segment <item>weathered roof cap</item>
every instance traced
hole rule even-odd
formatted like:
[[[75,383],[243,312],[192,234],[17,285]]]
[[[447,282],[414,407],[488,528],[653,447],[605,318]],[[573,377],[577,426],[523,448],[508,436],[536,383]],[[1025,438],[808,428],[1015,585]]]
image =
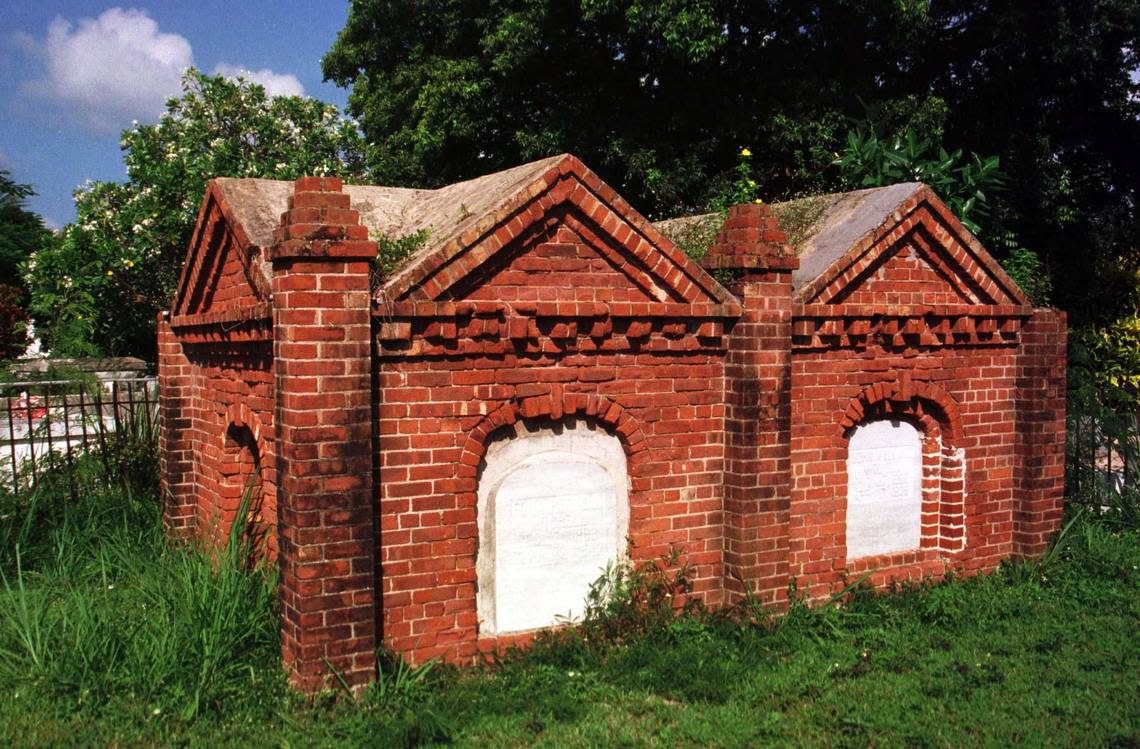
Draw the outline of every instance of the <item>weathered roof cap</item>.
[[[779,221],[779,229],[786,232],[786,251],[800,261],[792,273],[793,290],[800,301],[808,301],[832,275],[872,262],[866,255],[869,250],[911,217],[912,222],[931,234],[936,245],[945,245],[945,251],[954,256],[953,263],[972,276],[984,296],[996,299],[1006,299],[1015,304],[1027,304],[1024,295],[977,239],[961,223],[928,186],[916,181],[881,187],[807,197],[770,205],[771,217]],[[663,233],[681,243],[683,236],[707,234],[722,221],[729,227],[723,213],[668,219],[655,224]],[[722,259],[701,261],[711,267],[738,267]],[[708,252],[711,256],[721,241],[719,234]],[[724,250],[716,249],[717,254],[724,255]]]

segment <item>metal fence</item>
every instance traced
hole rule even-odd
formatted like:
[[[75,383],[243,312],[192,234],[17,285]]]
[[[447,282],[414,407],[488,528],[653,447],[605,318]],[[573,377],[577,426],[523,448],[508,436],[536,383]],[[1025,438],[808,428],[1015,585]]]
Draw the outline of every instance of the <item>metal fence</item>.
[[[1106,505],[1115,505],[1125,492],[1136,493],[1140,468],[1140,415],[1129,413],[1118,413],[1105,409],[1095,414],[1071,413],[1068,421],[1067,470],[1068,492],[1070,496],[1082,497]]]
[[[72,461],[77,454],[92,447],[106,448],[115,435],[127,428],[155,429],[157,422],[157,377],[131,377],[112,380],[89,382],[66,380],[53,380],[0,383],[0,481],[13,489],[37,483],[45,472],[53,470],[62,463]]]

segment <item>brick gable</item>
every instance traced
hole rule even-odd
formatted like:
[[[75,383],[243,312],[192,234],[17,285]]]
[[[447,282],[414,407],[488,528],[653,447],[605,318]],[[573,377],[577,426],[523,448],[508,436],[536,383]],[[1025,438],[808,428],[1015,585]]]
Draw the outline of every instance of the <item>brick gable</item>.
[[[409,301],[454,300],[462,296],[455,290],[476,283],[465,279],[470,275],[480,276],[489,263],[492,268],[501,252],[509,255],[532,237],[536,227],[540,230],[563,226],[608,260],[613,268],[623,273],[658,302],[676,301],[691,304],[733,304],[735,300],[726,290],[573,156],[565,155],[537,163],[546,168],[530,180],[513,184],[513,191],[478,218],[465,217],[456,230],[437,231],[427,247],[383,283],[377,294],[382,303]]]
[[[930,237],[917,229],[899,241],[889,250],[880,255],[853,283],[837,290],[831,302],[870,305],[954,305],[977,303],[980,292],[975,281],[950,262],[948,256],[930,241]]]
[[[448,297],[458,300],[517,302],[522,301],[627,302],[680,301],[659,278],[654,278],[647,268],[624,252],[623,248],[587,229],[583,224],[584,216],[572,209],[557,211],[527,236],[520,237],[507,250],[496,255],[446,292]]]
[[[796,283],[796,301],[808,304],[873,303],[877,305],[914,304],[1027,305],[1026,297],[989,253],[928,187],[917,183],[909,192],[906,184],[878,190],[891,199],[884,218],[880,207],[866,219],[846,205],[832,217],[824,216],[823,227],[800,250],[802,264]],[[860,192],[841,195],[840,199],[849,201]]]
[[[197,322],[224,317],[237,310],[250,309],[267,303],[269,296],[268,280],[262,267],[262,249],[251,242],[243,224],[230,209],[225,191],[219,180],[212,180],[208,186],[172,307],[173,318],[195,318]]]

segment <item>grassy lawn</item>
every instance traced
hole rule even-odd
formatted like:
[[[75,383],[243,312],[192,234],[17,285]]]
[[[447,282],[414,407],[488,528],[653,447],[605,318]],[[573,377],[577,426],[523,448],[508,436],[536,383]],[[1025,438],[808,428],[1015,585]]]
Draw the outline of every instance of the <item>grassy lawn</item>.
[[[801,608],[778,620],[693,614],[671,619],[634,607],[612,607],[590,627],[591,638],[565,632],[488,669],[405,669],[386,664],[381,683],[356,702],[327,696],[308,703],[285,688],[279,664],[272,578],[266,572],[246,572],[241,543],[216,565],[198,551],[166,542],[151,492],[130,493],[95,473],[79,477],[80,501],[55,488],[2,499],[0,529],[0,744],[28,746],[385,746],[446,744],[477,746],[1140,746],[1140,531],[1078,519],[1045,564],[1013,564],[992,575],[881,595],[856,592],[841,607]]]

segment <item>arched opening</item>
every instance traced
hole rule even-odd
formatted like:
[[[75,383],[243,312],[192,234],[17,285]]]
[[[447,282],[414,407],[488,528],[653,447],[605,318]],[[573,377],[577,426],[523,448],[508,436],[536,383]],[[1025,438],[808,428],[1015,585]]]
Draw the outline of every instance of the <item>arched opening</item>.
[[[858,424],[850,435],[847,465],[846,547],[848,560],[919,549],[922,537],[923,479],[923,435],[909,422],[897,419],[878,419]]]
[[[620,439],[583,418],[554,424],[517,423],[502,430],[488,445],[476,495],[479,544],[477,563],[479,630],[486,634],[524,631],[550,626],[581,615],[586,594],[605,566],[624,554],[629,521],[627,460]]]
[[[848,442],[847,481],[847,560],[869,560],[877,556],[917,550],[919,557],[931,559],[960,553],[966,546],[965,501],[966,455],[961,445],[961,413],[953,397],[932,383],[914,382],[908,372],[898,382],[870,385],[848,404],[839,423]],[[918,518],[918,540],[915,544],[916,511]]]
[[[222,467],[222,491],[220,506],[219,542],[225,542],[233,529],[235,521],[242,523],[239,532],[249,531],[258,547],[267,530],[262,517],[263,491],[263,479],[261,461],[256,439],[248,426],[231,424],[226,431],[224,457]],[[240,517],[244,509],[244,517]]]

